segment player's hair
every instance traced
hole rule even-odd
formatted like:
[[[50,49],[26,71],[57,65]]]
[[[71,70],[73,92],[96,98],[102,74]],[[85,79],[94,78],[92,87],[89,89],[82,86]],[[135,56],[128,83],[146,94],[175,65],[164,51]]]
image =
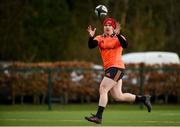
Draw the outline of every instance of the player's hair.
[[[111,18],[105,18],[103,22],[103,25],[107,25],[107,24],[111,25],[115,30],[116,26],[116,22],[115,19]]]

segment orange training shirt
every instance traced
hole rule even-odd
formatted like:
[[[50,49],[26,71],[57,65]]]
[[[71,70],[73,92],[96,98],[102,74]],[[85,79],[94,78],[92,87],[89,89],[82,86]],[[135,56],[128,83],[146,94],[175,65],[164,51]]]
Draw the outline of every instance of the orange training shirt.
[[[125,67],[125,66],[122,60],[122,53],[123,49],[117,37],[118,36],[107,36],[99,35],[95,37],[95,41],[96,40],[98,41],[98,45],[101,55],[104,67],[105,70],[111,67],[115,67],[124,69]]]

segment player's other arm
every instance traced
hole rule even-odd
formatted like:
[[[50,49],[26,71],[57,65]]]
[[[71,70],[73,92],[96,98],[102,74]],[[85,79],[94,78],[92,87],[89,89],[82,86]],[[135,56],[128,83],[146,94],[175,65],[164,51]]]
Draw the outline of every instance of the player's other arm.
[[[118,39],[120,43],[123,48],[127,48],[128,44],[128,43],[123,35],[120,34],[121,28],[119,22],[116,22],[116,30],[115,28],[114,32],[118,38]]]
[[[117,36],[120,43],[123,48],[127,48],[128,44],[128,43],[123,35],[118,34]]]
[[[90,37],[89,38],[88,42],[88,46],[90,49],[94,48],[98,45],[98,41],[96,40],[94,40],[94,36],[96,31],[96,28],[92,28],[90,24],[87,29],[88,32]]]
[[[95,48],[98,44],[98,41],[93,39],[95,38],[93,37],[89,37],[88,43],[88,47],[91,49]]]

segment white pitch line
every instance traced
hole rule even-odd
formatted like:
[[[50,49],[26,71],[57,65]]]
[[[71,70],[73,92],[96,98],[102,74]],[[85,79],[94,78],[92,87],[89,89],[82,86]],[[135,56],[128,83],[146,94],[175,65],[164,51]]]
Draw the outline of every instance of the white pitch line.
[[[56,122],[62,122],[60,121],[67,122],[81,122],[85,120],[61,120],[53,119],[49,120],[45,119],[0,119],[0,120],[4,120],[17,121],[33,121],[46,122],[46,121],[49,122],[49,121]]]
[[[160,114],[163,116],[180,116],[180,113],[162,113],[164,114]]]
[[[112,122],[120,123],[118,122],[127,123],[180,123],[180,121],[108,121],[110,122],[114,123]],[[106,120],[106,122],[107,122],[107,121]]]
[[[62,122],[60,121],[65,122],[81,122],[86,120],[62,120],[58,119],[60,120],[56,119],[47,119],[49,120],[45,119],[12,119],[14,118],[8,119],[4,119],[0,118],[0,120],[4,120],[17,121],[33,121],[46,122],[47,121],[48,122],[52,121],[53,122]],[[108,119],[106,122],[110,123],[108,122],[115,123],[120,123],[118,122],[123,123],[135,123],[133,122],[138,123],[180,123],[180,121],[108,121]]]
[[[7,120],[12,121],[28,121],[32,122],[30,121],[45,122],[67,122],[65,123],[69,122],[73,122],[77,123],[85,121],[86,120],[59,120],[55,119],[49,120],[45,119],[47,120],[41,119],[4,119],[0,118],[0,121],[6,120],[9,121]],[[140,123],[138,124],[143,123],[147,123],[151,124],[150,123],[152,124],[155,123],[153,124],[157,123],[172,124],[180,124],[180,121],[106,121],[106,123]],[[151,127],[160,127],[158,126],[150,126],[152,125],[148,126],[149,125],[145,126],[138,125],[138,127],[140,126],[141,127],[148,127],[146,126]],[[177,127],[177,125],[175,126],[162,126],[165,127]],[[115,127],[125,127],[123,126],[112,126]],[[134,127],[132,126],[125,126],[128,127]],[[13,127],[12,126],[9,126],[9,127]],[[28,127],[32,127],[31,126],[28,126]],[[14,127],[15,127],[17,126],[13,126]],[[33,127],[34,127],[36,126],[32,126]],[[109,126],[104,126],[107,127]],[[2,125],[1,127],[3,127]],[[6,127],[8,127],[7,125]],[[55,127],[54,125],[53,127]]]

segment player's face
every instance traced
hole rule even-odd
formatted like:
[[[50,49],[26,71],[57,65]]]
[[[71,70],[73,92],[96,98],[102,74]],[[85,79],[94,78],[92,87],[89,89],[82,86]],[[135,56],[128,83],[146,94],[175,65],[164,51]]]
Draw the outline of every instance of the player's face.
[[[114,29],[111,25],[107,24],[105,25],[104,26],[104,34],[108,35],[112,35],[114,30]]]

